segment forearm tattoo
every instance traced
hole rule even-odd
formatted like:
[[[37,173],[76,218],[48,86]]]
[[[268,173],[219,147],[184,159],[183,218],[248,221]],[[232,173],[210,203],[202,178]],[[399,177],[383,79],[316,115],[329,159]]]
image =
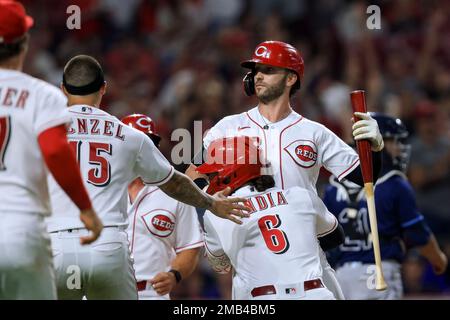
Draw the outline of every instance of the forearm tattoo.
[[[212,197],[201,191],[188,177],[183,174],[179,172],[175,171],[173,177],[165,184],[160,187],[166,194],[177,200],[182,202],[193,206],[199,208],[211,209],[213,201]]]

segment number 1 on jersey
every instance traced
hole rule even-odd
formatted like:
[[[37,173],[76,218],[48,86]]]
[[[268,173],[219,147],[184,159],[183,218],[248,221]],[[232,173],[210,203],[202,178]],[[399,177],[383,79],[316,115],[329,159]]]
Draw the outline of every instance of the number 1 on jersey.
[[[286,252],[289,248],[289,242],[285,232],[278,228],[281,226],[281,218],[277,215],[267,215],[262,217],[258,221],[258,225],[259,227],[267,247],[271,251],[276,254],[282,254]]]
[[[8,117],[4,117],[0,118],[0,171],[6,170],[6,167],[4,161],[7,147],[8,147],[9,140],[11,133],[11,123],[9,115]]]

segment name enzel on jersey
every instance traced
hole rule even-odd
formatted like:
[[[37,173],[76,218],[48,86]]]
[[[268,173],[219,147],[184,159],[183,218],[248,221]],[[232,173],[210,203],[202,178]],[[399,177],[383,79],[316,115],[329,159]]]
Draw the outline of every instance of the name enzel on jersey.
[[[274,197],[271,192],[264,194],[248,198],[245,202],[245,205],[251,209],[249,215],[257,211],[261,211],[270,208],[283,205],[287,205],[288,203],[282,191],[277,191]]]
[[[68,131],[68,134],[83,134],[111,136],[120,140],[124,141],[125,137],[122,133],[123,126],[121,124],[117,124],[112,121],[92,118],[77,118],[72,122]]]

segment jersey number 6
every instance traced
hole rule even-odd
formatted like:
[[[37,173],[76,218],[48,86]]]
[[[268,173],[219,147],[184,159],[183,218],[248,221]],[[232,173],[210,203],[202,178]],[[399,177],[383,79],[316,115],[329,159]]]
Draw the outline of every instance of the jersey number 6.
[[[112,148],[111,144],[95,142],[88,142],[89,148],[89,164],[95,167],[90,169],[89,168],[87,182],[93,185],[98,187],[102,187],[106,186],[110,183],[111,177],[111,166],[108,160],[105,156],[105,154],[112,156]],[[82,141],[75,141],[77,140],[69,142],[72,149],[76,155],[78,163],[80,163],[81,149]]]
[[[262,217],[258,221],[258,225],[259,227],[267,247],[271,251],[276,254],[282,254],[286,252],[289,248],[289,242],[287,237],[284,231],[280,230],[281,222],[279,215],[267,215]]]

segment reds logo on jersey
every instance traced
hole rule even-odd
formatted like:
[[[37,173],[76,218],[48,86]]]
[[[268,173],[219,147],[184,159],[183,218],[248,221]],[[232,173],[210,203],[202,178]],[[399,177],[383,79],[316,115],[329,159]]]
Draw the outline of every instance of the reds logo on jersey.
[[[168,211],[163,209],[155,209],[142,216],[143,221],[149,232],[156,236],[163,237],[167,237],[172,234],[175,228],[175,215]]]
[[[304,168],[308,168],[312,167],[316,164],[318,155],[316,146],[313,141],[305,140],[296,140],[290,144],[286,147],[284,149],[298,165]]]

